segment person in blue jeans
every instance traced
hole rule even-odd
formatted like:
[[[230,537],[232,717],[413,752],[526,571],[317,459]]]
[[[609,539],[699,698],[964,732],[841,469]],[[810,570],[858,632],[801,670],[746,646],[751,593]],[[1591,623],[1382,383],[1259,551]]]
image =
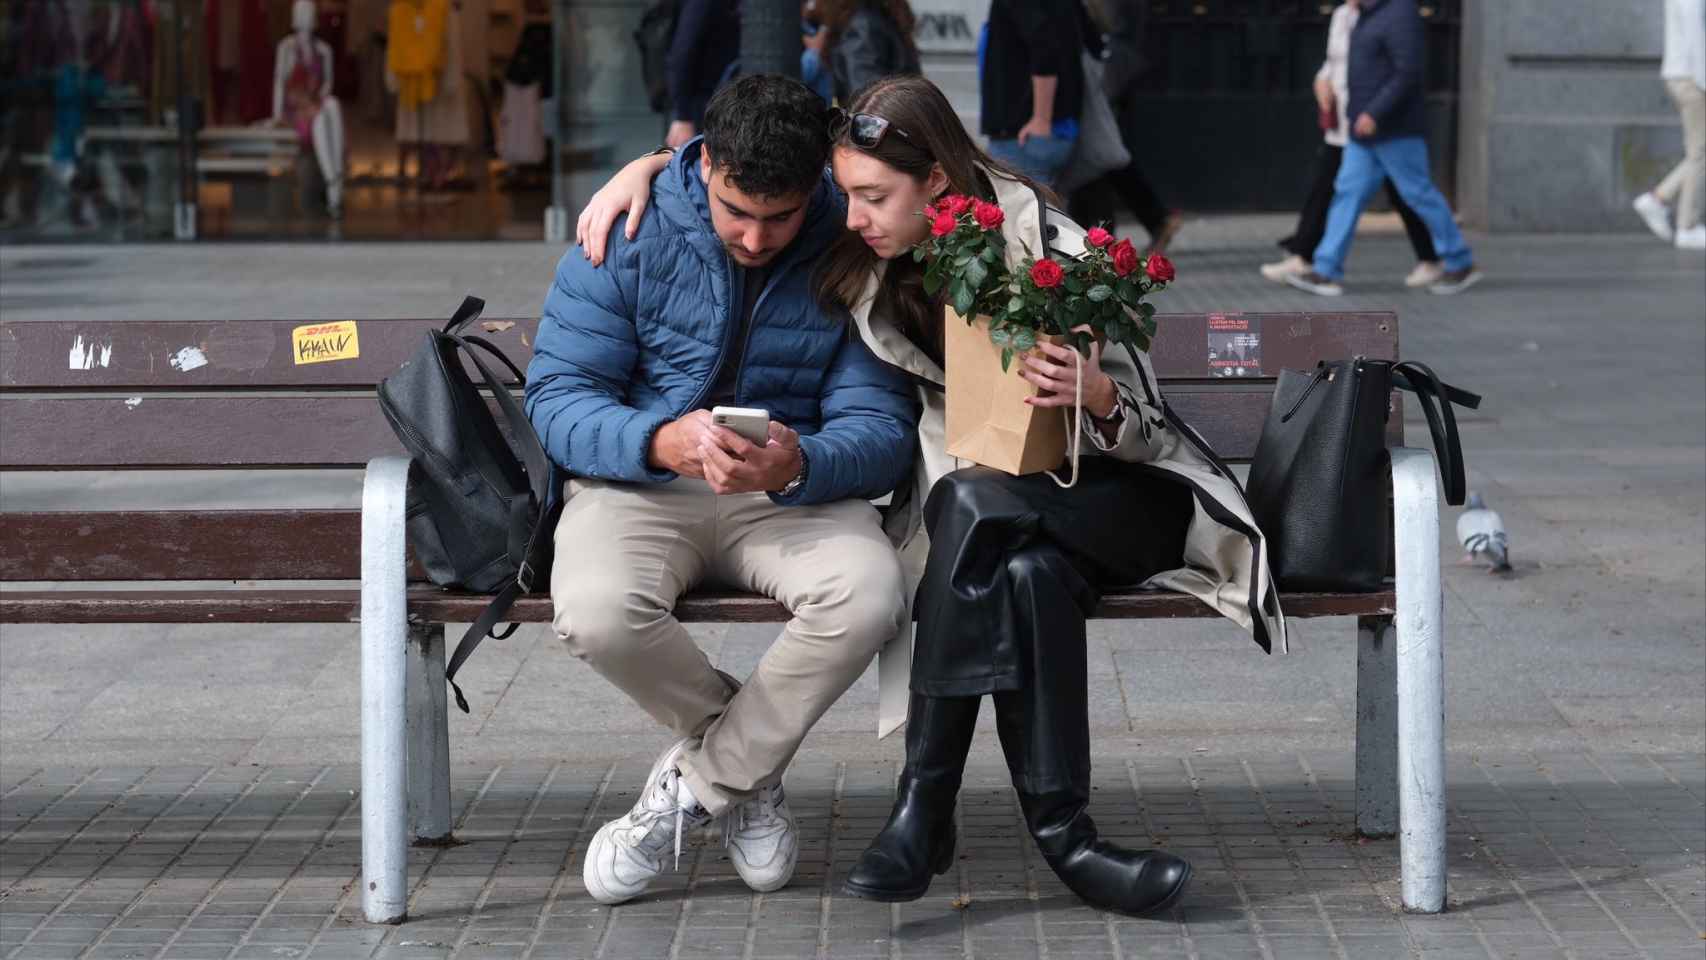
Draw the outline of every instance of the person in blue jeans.
[[[1064,13],[1048,0],[993,0],[979,40],[981,131],[988,137],[987,150],[992,157],[1037,182],[1052,187],[1071,156],[1076,143],[1085,77],[1079,55],[1083,47],[1078,16],[1070,7]]]
[[[1482,279],[1471,251],[1457,227],[1448,204],[1432,182],[1429,167],[1423,82],[1423,26],[1414,0],[1360,0],[1362,12],[1350,39],[1347,117],[1355,118],[1334,185],[1335,192],[1322,240],[1314,251],[1311,271],[1286,276],[1287,284],[1322,296],[1340,296],[1345,262],[1362,209],[1388,178],[1426,226],[1445,273],[1427,289],[1436,294],[1457,294]]]

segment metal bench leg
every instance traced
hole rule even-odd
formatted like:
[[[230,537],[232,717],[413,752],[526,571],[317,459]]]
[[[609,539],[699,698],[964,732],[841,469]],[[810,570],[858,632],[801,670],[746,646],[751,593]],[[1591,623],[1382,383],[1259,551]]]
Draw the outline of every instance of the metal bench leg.
[[[1439,508],[1434,457],[1427,450],[1392,448],[1397,609],[1397,692],[1401,899],[1407,912],[1435,913],[1443,910],[1446,893],[1443,611],[1439,541]]]
[[[369,461],[363,487],[361,628],[362,642],[362,893],[365,918],[374,923],[399,923],[405,918],[407,897],[407,791],[405,693],[408,638],[404,515],[408,460],[392,457]]]
[[[1397,833],[1398,817],[1396,641],[1394,619],[1390,616],[1358,617],[1355,766],[1356,832],[1365,837],[1389,837]]]
[[[445,628],[443,624],[411,623],[409,627],[407,670],[408,800],[409,834],[416,844],[439,844],[451,839],[447,697],[445,675]]]

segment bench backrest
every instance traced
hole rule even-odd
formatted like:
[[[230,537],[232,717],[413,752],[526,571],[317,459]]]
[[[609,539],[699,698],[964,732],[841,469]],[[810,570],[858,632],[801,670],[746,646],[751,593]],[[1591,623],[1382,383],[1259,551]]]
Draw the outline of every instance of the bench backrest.
[[[342,343],[347,359],[325,359],[327,321],[131,322],[0,322],[0,470],[357,468],[373,457],[403,453],[374,401],[374,387],[417,349],[424,332],[442,320],[354,320],[354,346]],[[0,581],[49,580],[351,579],[359,575],[359,518],[354,510],[281,509],[226,511],[135,511],[0,514]],[[1151,355],[1169,402],[1230,461],[1248,460],[1255,447],[1279,370],[1312,368],[1318,360],[1354,356],[1397,358],[1399,324],[1392,313],[1162,315]],[[486,320],[480,332],[525,367],[538,320]],[[1395,406],[1389,439],[1401,442],[1402,418]],[[1222,359],[1210,360],[1211,342]]]

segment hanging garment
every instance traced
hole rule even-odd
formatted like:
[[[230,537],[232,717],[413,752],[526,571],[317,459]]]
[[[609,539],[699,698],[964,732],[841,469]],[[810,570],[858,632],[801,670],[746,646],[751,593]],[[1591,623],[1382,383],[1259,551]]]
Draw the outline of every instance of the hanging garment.
[[[152,44],[149,27],[138,0],[120,0],[113,5],[94,9],[85,46],[88,68],[102,75],[109,86],[134,88],[140,91],[145,89],[151,75],[150,53]]]
[[[240,41],[241,55],[237,107],[240,122],[247,124],[271,117],[274,74],[274,38],[289,33],[288,20],[282,29],[275,29],[266,0],[239,0],[236,14],[240,19]],[[232,11],[227,7],[222,13],[230,16]],[[284,7],[288,16],[288,3]]]
[[[521,86],[506,82],[498,126],[497,143],[499,158],[510,166],[542,163],[545,153],[541,91],[538,83]]]
[[[435,80],[436,95],[412,108],[405,103],[400,82],[395,136],[402,144],[415,142],[449,146],[464,146],[470,142],[469,103],[469,82],[465,79],[458,18],[453,16],[447,0],[426,0],[427,6],[439,5],[446,14],[440,36],[443,42],[442,62]]]
[[[449,10],[448,0],[394,0],[390,8],[387,59],[387,70],[395,80],[399,103],[399,137],[402,137],[402,118],[405,110],[411,111],[436,98],[446,53],[446,28]]]

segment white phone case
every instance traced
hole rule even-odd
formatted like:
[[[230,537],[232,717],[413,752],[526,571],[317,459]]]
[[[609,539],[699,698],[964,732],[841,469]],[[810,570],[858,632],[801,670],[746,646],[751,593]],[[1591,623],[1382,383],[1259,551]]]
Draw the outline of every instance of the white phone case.
[[[755,445],[762,446],[768,443],[768,427],[770,419],[767,409],[718,406],[712,409],[712,424],[731,430]]]

